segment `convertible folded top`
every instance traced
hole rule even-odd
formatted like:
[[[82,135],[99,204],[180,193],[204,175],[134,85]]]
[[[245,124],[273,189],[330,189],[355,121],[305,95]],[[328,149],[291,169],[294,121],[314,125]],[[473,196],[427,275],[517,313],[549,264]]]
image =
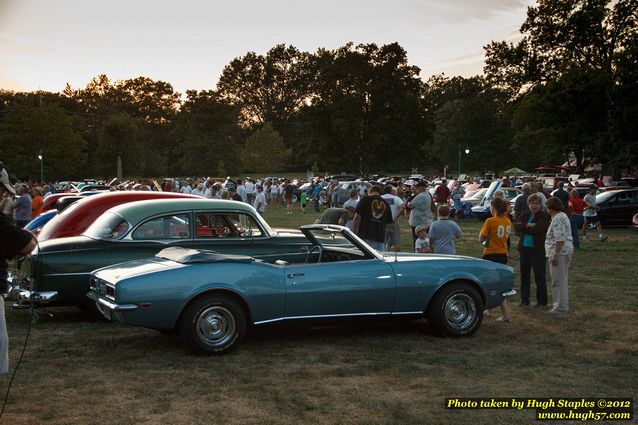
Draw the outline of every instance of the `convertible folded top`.
[[[239,255],[223,254],[209,250],[200,250],[177,247],[171,247],[163,250],[156,254],[156,257],[173,261],[183,264],[194,263],[232,262],[241,262],[246,263],[255,261],[254,257]]]

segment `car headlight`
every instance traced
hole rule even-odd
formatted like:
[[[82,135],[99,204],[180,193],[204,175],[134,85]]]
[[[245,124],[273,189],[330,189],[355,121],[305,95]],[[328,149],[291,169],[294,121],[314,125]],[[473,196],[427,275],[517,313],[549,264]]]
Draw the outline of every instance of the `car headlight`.
[[[111,284],[105,281],[94,276],[90,276],[90,289],[100,295],[113,299],[115,299],[115,287]]]

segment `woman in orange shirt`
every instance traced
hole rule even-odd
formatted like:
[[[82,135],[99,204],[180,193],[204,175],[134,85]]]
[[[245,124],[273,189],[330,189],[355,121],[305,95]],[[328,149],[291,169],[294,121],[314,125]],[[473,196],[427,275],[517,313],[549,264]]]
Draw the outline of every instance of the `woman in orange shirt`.
[[[483,259],[507,265],[509,248],[509,239],[512,229],[512,224],[509,218],[505,216],[508,206],[505,200],[501,198],[494,198],[490,205],[491,217],[486,220],[480,232],[479,241],[483,243],[484,247],[483,254]],[[504,299],[501,308],[502,316],[496,320],[500,321],[510,322],[510,316],[509,309],[506,299]]]
[[[43,195],[44,191],[40,186],[34,188],[34,196],[32,200],[32,218],[35,218],[40,215],[43,211]]]

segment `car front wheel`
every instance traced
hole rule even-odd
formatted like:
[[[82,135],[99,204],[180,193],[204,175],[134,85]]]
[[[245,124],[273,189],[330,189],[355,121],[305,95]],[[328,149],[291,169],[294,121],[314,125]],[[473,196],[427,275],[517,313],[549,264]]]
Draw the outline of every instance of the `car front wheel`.
[[[186,345],[198,354],[207,355],[221,355],[231,352],[239,346],[245,335],[247,325],[246,317],[242,308],[237,302],[228,296],[220,295],[208,295],[197,300],[187,307],[181,320],[180,333]]]
[[[477,331],[482,321],[484,306],[483,300],[477,290],[468,284],[462,283],[454,283],[443,288],[434,298],[428,312],[428,320],[436,331],[441,334],[454,337],[471,335]]]

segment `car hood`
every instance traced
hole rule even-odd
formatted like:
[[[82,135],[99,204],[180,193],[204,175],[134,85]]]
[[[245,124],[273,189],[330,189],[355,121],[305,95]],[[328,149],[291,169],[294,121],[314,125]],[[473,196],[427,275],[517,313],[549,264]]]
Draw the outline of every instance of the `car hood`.
[[[177,268],[184,267],[184,265],[173,261],[160,258],[147,258],[145,259],[133,260],[105,267],[94,271],[92,274],[98,278],[113,284],[126,279],[146,274]]]

